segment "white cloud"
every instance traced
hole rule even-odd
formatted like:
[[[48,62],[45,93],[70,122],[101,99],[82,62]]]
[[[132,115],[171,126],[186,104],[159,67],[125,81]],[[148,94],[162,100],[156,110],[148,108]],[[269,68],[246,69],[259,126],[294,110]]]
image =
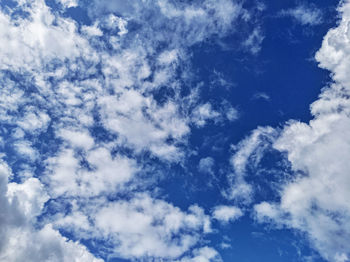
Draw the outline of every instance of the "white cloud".
[[[213,218],[221,222],[225,223],[232,222],[243,216],[243,213],[241,209],[237,207],[233,206],[216,206],[214,209],[212,214]]]
[[[81,166],[79,157],[75,155],[73,149],[63,149],[58,155],[47,160],[47,175],[44,179],[48,184],[51,189],[50,192],[53,196],[59,196],[63,195],[70,196],[97,196],[102,193],[109,194],[116,192],[125,183],[131,180],[138,169],[134,160],[120,156],[112,157],[110,151],[106,148],[101,147],[89,151],[86,156],[86,161],[89,165],[91,169]]]
[[[32,1],[27,7],[22,7],[24,11],[29,13],[29,19],[21,19],[17,21],[18,25],[12,20],[10,16],[0,12],[0,36],[2,40],[0,46],[0,54],[1,69],[17,70],[21,69],[32,70],[39,70],[43,64],[47,64],[53,59],[58,59],[63,60],[66,58],[73,59],[78,56],[82,55],[80,50],[89,50],[87,42],[76,34],[76,26],[74,22],[67,19],[64,19],[54,16],[46,5],[43,0]],[[88,57],[88,53],[84,54]]]
[[[225,111],[226,115],[226,118],[230,121],[234,121],[238,119],[239,117],[239,115],[238,110],[232,107],[226,107]]]
[[[208,157],[200,159],[198,167],[198,170],[203,173],[206,173],[213,174],[213,168],[215,164],[215,162],[213,158],[211,157]]]
[[[252,98],[254,100],[261,100],[259,99],[263,100],[268,101],[270,100],[270,96],[266,93],[262,92],[258,92],[254,94]]]
[[[94,141],[93,139],[90,135],[87,130],[77,130],[61,129],[57,132],[59,133],[58,135],[68,142],[70,146],[78,148],[83,148],[87,150],[91,149],[94,145]]]
[[[66,262],[72,261],[77,262],[81,261],[94,262],[102,262],[102,260],[95,257],[83,246],[77,242],[69,241],[64,237],[61,236],[59,232],[53,229],[51,225],[47,224],[45,227],[38,231],[33,231],[21,228],[17,230],[13,230],[8,240],[8,244],[2,252],[0,256],[0,259],[4,261],[50,261],[57,262],[61,261]]]
[[[86,214],[94,224],[94,228],[89,228],[84,217],[80,212],[71,214],[57,222],[66,229],[71,229],[79,234],[83,237],[91,238],[91,236],[98,237],[98,239],[104,239],[113,245],[112,250],[117,255],[126,258],[145,258],[149,257],[175,259],[195,245],[200,239],[201,234],[206,234],[211,232],[210,218],[205,214],[203,210],[197,206],[192,206],[185,212],[174,206],[162,200],[155,199],[145,193],[136,195],[129,200],[122,200],[100,205],[95,205],[85,210]],[[86,230],[87,234],[83,233]]]
[[[99,16],[107,11],[119,13],[129,20],[134,20],[139,21],[143,19],[143,16],[153,12],[157,12],[159,16],[154,16],[147,29],[152,30],[153,38],[159,40],[163,39],[170,42],[173,45],[190,45],[205,40],[211,34],[222,34],[231,29],[232,23],[238,16],[242,14],[242,8],[240,4],[235,4],[231,1],[227,0],[221,0],[217,1],[211,0],[190,4],[185,3],[175,4],[169,0],[151,1],[110,1],[105,0],[101,1],[93,1],[93,8],[89,9],[92,16]],[[165,26],[169,29],[159,28],[159,25]]]
[[[96,262],[101,261],[88,252],[86,248],[77,242],[68,241],[66,238],[62,237],[58,231],[54,230],[50,224],[48,224],[42,228],[35,227],[36,217],[41,214],[44,204],[49,198],[45,191],[43,184],[36,178],[30,178],[21,184],[13,183],[8,183],[8,177],[11,176],[11,172],[5,163],[1,161],[0,166],[0,200],[1,204],[0,227],[1,234],[0,249],[0,261],[87,261]]]
[[[50,117],[44,112],[35,112],[35,108],[33,111],[29,110],[27,110],[23,117],[17,122],[18,126],[22,128],[23,130],[31,132],[39,130],[41,131],[45,131],[49,123],[50,119]]]
[[[99,28],[97,23],[93,24],[95,25],[89,26],[83,26],[82,28],[82,32],[87,35],[91,37],[97,36],[98,37],[103,35],[103,33],[100,28]]]
[[[181,259],[181,262],[222,262],[222,260],[219,254],[215,249],[208,247],[203,247],[193,251],[192,257],[183,257],[185,258]]]
[[[78,0],[55,0],[60,3],[65,7],[67,8],[76,7],[78,6]]]
[[[322,23],[323,21],[323,14],[321,10],[316,7],[312,5],[305,5],[301,4],[303,5],[299,5],[294,8],[285,10],[282,10],[280,13],[281,16],[289,16],[293,18],[294,20],[303,25],[305,25],[314,26]]]
[[[172,144],[167,144],[166,141],[168,138],[172,138],[179,142],[189,133],[189,128],[187,124],[187,120],[182,118],[178,111],[177,105],[171,102],[164,105],[162,107],[158,106],[152,98],[146,97],[134,90],[130,90],[124,92],[119,98],[110,96],[107,96],[99,98],[99,103],[101,107],[101,112],[105,126],[108,130],[116,132],[120,135],[120,142],[127,143],[138,152],[148,149],[157,156],[167,159],[179,159],[180,153],[176,147]]]
[[[255,54],[259,53],[261,49],[261,45],[264,39],[264,36],[260,28],[255,28],[250,34],[247,39],[243,42],[243,46],[249,51],[253,54]]]
[[[233,168],[233,172],[228,177],[229,182],[230,186],[223,194],[229,199],[238,201],[242,201],[246,203],[250,203],[253,199],[254,190],[252,185],[246,182],[245,177],[246,177],[247,167],[252,166],[257,167],[263,155],[276,134],[276,132],[273,128],[269,127],[259,127],[252,132],[250,136],[247,137],[240,142],[236,145],[231,147],[236,151],[231,159],[231,163]]]
[[[205,103],[195,108],[192,114],[192,121],[199,127],[203,127],[207,122],[207,121],[211,120],[215,122],[221,121],[220,120],[221,114],[213,109],[210,103]]]
[[[33,161],[38,157],[38,153],[36,150],[29,141],[24,140],[20,140],[20,141],[14,143],[14,146],[18,154]]]

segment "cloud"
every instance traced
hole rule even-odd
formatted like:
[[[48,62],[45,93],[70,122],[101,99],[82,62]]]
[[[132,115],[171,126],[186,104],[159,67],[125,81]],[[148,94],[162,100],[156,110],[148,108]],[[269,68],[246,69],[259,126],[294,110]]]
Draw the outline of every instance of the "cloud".
[[[264,37],[262,33],[260,28],[255,28],[250,34],[247,39],[243,42],[243,46],[246,47],[244,48],[253,54],[255,55],[259,53],[261,49],[261,45],[264,39]]]
[[[231,30],[232,23],[242,12],[242,6],[231,1],[227,0],[212,1],[214,0],[206,0],[202,2],[196,2],[189,4],[182,2],[175,4],[169,0],[153,1],[146,1],[142,2],[138,1],[105,1],[95,1],[92,3],[93,7],[89,10],[92,17],[99,16],[107,12],[114,12],[124,16],[129,20],[133,20],[139,22],[143,20],[145,15],[156,12],[158,15],[153,18],[145,28],[147,34],[152,32],[147,31],[152,29],[153,39],[160,41],[167,39],[166,41],[176,46],[185,44],[190,45],[205,40],[211,34],[216,34],[220,35],[224,34],[227,30]]]
[[[246,203],[247,204],[252,202],[254,193],[253,185],[247,182],[245,178],[247,175],[248,169],[251,165],[256,168],[259,163],[265,152],[269,147],[271,143],[276,135],[276,130],[270,127],[260,127],[251,132],[251,134],[241,141],[236,145],[232,146],[233,150],[235,151],[231,159],[231,164],[233,169],[232,173],[228,175],[230,187],[223,192],[224,196],[228,199]]]
[[[64,7],[69,8],[78,6],[78,0],[57,0],[55,1],[61,3]]]
[[[255,93],[252,97],[253,100],[261,100],[270,101],[270,99],[271,99],[269,95],[263,92],[259,92]]]
[[[193,253],[192,257],[186,257],[182,259],[181,258],[181,262],[221,262],[222,260],[219,254],[215,249],[208,247],[202,247],[204,248],[197,249],[193,251]]]
[[[237,207],[233,206],[216,206],[214,209],[212,214],[213,218],[221,222],[225,223],[232,222],[243,216],[243,213],[241,209]]]
[[[285,127],[273,146],[282,152],[286,153],[295,174],[294,178],[284,183],[280,195],[281,200],[277,202],[263,202],[255,206],[257,219],[265,222],[269,220],[280,225],[295,229],[305,233],[312,245],[321,255],[325,260],[337,262],[349,261],[350,250],[347,244],[350,240],[350,222],[349,188],[350,184],[349,173],[350,166],[349,162],[350,142],[349,94],[350,90],[349,65],[349,37],[350,5],[349,1],[344,1],[339,8],[341,19],[337,27],[330,30],[324,38],[321,49],[316,53],[316,58],[321,67],[329,70],[334,81],[327,87],[323,89],[318,100],[311,105],[311,112],[314,118],[308,123],[296,121],[290,121]],[[310,23],[308,19],[304,23]]]
[[[211,105],[210,103],[206,103],[195,108],[192,115],[192,121],[199,127],[203,127],[206,123],[207,121],[211,120],[215,122],[220,121],[219,118],[221,117],[220,113],[213,110]]]
[[[10,15],[0,12],[0,19],[1,23],[0,30],[0,35],[3,40],[0,46],[0,52],[1,70],[17,70],[21,69],[30,70],[36,70],[41,69],[43,64],[48,64],[53,59],[58,59],[62,61],[67,58],[72,59],[82,55],[81,51],[89,50],[87,42],[76,34],[76,26],[73,21],[54,16],[50,11],[48,6],[41,0],[30,1],[30,4],[21,6],[23,12],[28,12],[29,19],[22,19],[17,21],[13,21]],[[87,57],[90,55],[85,53]]]
[[[153,257],[155,258],[174,259],[181,256],[192,247],[200,240],[202,234],[208,234],[211,230],[210,216],[205,215],[204,210],[195,205],[189,207],[188,211],[185,212],[165,201],[153,198],[148,193],[140,193],[127,200],[122,200],[106,203],[100,202],[91,207],[74,212],[56,221],[59,225],[83,238],[97,237],[100,241],[108,241],[111,250],[109,252],[120,257],[145,259]],[[86,223],[87,220],[84,217],[88,218],[93,224]]]
[[[213,158],[211,157],[208,157],[200,159],[198,167],[198,170],[203,173],[206,173],[213,174],[213,168],[215,164],[215,162]]]
[[[53,229],[52,225],[48,224],[43,227],[39,227],[35,225],[36,217],[41,214],[44,204],[49,198],[43,186],[37,178],[30,178],[21,184],[13,182],[8,184],[8,178],[12,176],[11,171],[3,160],[0,164],[0,198],[1,206],[0,225],[2,237],[0,243],[0,260],[5,261],[83,261],[97,262],[102,260],[96,258],[83,246],[76,242],[70,241],[62,236],[58,231]]]
[[[32,145],[29,141],[21,140],[19,141],[14,143],[14,147],[15,147],[17,153],[21,155],[25,158],[28,158],[33,161],[38,157],[38,153],[35,148],[34,149]]]
[[[294,8],[283,10],[278,14],[281,16],[285,16],[292,17],[294,20],[302,25],[313,26],[321,24],[323,21],[323,14],[321,10],[316,7],[312,5],[308,5],[303,4],[299,5]]]
[[[47,160],[46,177],[41,179],[47,182],[48,185],[51,189],[51,196],[74,196],[78,197],[89,196],[97,196],[103,193],[106,194],[113,194],[117,189],[122,187],[125,183],[130,181],[138,170],[138,168],[135,161],[126,157],[119,156],[113,157],[108,149],[108,148],[99,147],[89,151],[86,155],[85,159],[87,167],[82,166],[80,163],[80,157],[77,156],[72,149],[63,149],[58,155]]]

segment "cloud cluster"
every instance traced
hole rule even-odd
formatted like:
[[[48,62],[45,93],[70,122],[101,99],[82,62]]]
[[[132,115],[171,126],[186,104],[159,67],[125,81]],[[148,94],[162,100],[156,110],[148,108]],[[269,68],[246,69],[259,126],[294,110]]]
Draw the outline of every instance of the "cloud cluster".
[[[97,262],[102,260],[96,258],[83,246],[77,242],[71,241],[64,237],[49,223],[41,227],[36,226],[36,217],[41,214],[44,204],[49,198],[42,183],[37,178],[30,178],[21,184],[13,183],[8,183],[8,179],[12,176],[11,171],[5,163],[1,160],[0,167],[0,198],[1,208],[0,225],[2,237],[0,243],[0,261],[7,261],[86,261]]]
[[[214,110],[209,102],[199,103],[198,88],[188,88],[191,81],[188,48],[212,37],[221,37],[233,30],[234,21],[243,13],[243,7],[229,0],[178,2],[164,0],[154,1],[57,1],[57,9],[50,8],[44,0],[18,1],[12,6],[0,5],[0,93],[1,149],[3,157],[0,197],[5,216],[1,216],[2,241],[0,245],[0,259],[8,261],[99,261],[78,240],[100,243],[98,253],[106,259],[109,255],[133,259],[179,259],[183,261],[219,261],[220,257],[214,249],[198,244],[203,236],[211,232],[210,218],[198,205],[191,205],[186,212],[161,199],[146,186],[150,179],[144,167],[145,162],[154,160],[172,163],[182,162],[186,153],[187,139],[193,126],[200,128],[216,118],[234,120],[237,112],[230,106],[230,116],[223,110]],[[70,8],[78,8],[88,14],[89,23],[79,22],[68,16]],[[5,162],[13,164],[13,172],[8,171]]]

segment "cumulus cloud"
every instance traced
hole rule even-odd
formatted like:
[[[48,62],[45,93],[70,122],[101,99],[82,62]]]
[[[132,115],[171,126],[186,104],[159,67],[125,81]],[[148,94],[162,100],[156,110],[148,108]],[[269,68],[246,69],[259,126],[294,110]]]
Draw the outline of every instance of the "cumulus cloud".
[[[116,243],[119,243],[116,252],[124,257],[148,257],[175,258],[180,256],[198,241],[200,232],[206,233],[210,232],[210,222],[209,217],[205,215],[203,210],[197,206],[190,207],[188,213],[184,212],[177,208],[163,201],[153,199],[146,195],[140,195],[130,201],[122,201],[109,204],[98,211],[95,217],[95,223],[97,228],[101,230],[103,235]]]
[[[39,180],[35,178],[30,178],[21,184],[13,182],[8,184],[9,177],[12,176],[11,171],[5,162],[1,161],[0,166],[0,196],[1,208],[0,225],[2,237],[0,243],[0,260],[5,261],[86,261],[97,262],[102,260],[96,258],[83,246],[76,242],[70,241],[63,236],[49,224],[39,228],[35,226],[36,218],[41,213],[45,203],[49,198],[43,186]]]
[[[1,24],[0,31],[0,35],[3,40],[0,46],[0,53],[1,69],[17,70],[21,69],[30,70],[36,70],[41,69],[43,64],[49,63],[53,59],[58,59],[63,60],[66,58],[73,59],[78,56],[82,55],[81,51],[88,51],[89,49],[87,42],[76,34],[76,26],[73,21],[54,16],[44,1],[31,1],[26,5],[19,4],[23,12],[28,12],[29,19],[24,19],[17,21],[12,20],[11,16],[3,12],[0,12],[0,18]],[[86,52],[85,55],[90,56]]]
[[[190,206],[186,212],[177,207],[163,200],[157,199],[153,197],[147,192],[134,194],[130,199],[111,201],[107,202],[106,199],[99,198],[94,200],[93,205],[85,206],[74,204],[71,212],[67,215],[59,214],[55,216],[55,225],[61,227],[82,239],[90,240],[97,239],[100,243],[97,248],[114,256],[132,259],[136,258],[141,259],[166,259],[175,260],[185,254],[200,241],[203,235],[210,233],[212,231],[211,226],[210,216],[206,215],[203,209],[195,205]],[[102,246],[103,241],[107,244]]]
[[[243,213],[241,209],[237,207],[233,206],[216,206],[214,209],[212,214],[213,218],[221,222],[226,223],[234,221],[243,216]]]

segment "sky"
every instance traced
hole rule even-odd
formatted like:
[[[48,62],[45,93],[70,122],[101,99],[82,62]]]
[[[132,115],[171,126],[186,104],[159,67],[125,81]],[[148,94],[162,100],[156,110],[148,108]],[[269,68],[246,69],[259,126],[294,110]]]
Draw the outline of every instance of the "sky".
[[[0,262],[59,262],[124,262],[128,261],[175,262],[345,262],[350,261],[350,33],[350,0],[281,0],[1,0],[0,7]]]

